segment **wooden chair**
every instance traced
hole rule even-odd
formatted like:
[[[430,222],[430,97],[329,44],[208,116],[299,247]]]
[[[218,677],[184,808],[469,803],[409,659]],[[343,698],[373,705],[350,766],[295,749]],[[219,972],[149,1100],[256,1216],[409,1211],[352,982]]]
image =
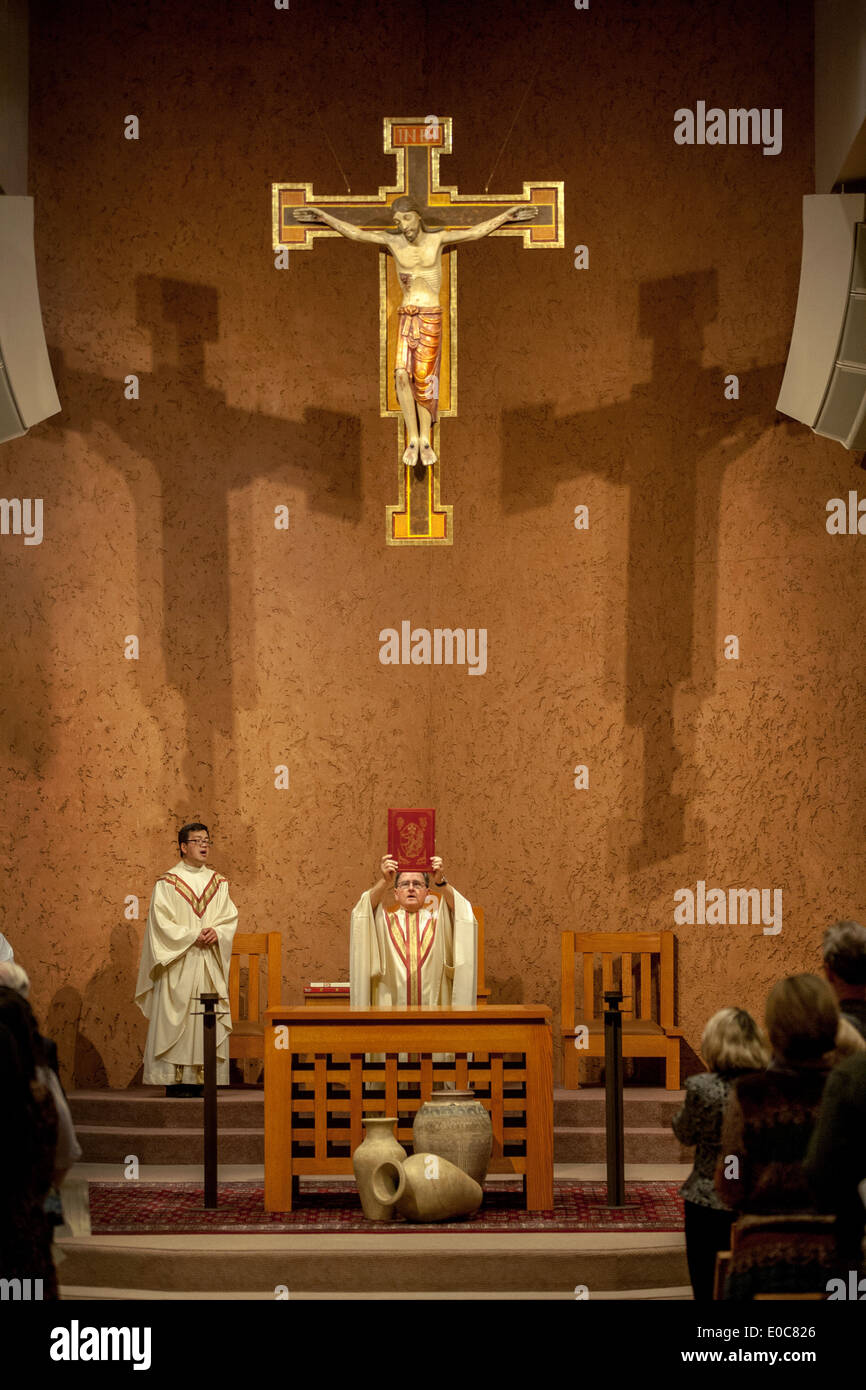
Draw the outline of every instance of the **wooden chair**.
[[[578,1089],[580,1057],[604,1057],[603,993],[618,986],[622,989],[622,1057],[662,1057],[665,1061],[665,1087],[673,1091],[680,1088],[680,1030],[674,1026],[674,932],[662,930],[654,933],[584,933],[567,932],[562,934],[562,995],[563,1085],[568,1089]],[[575,1007],[575,975],[578,955],[582,958],[583,1008],[578,1016]],[[596,992],[595,955],[601,955],[601,988]]]
[[[277,932],[262,933],[236,933],[233,941],[229,979],[229,997],[232,1021],[229,1048],[229,1059],[264,1059],[264,1011],[270,1007],[277,1007],[281,1002],[282,981],[281,972],[281,934]],[[267,959],[267,997],[263,999],[261,988],[261,958]],[[243,967],[246,976],[245,989],[241,988],[242,959],[247,959],[247,965]]]
[[[766,1239],[768,1255],[767,1267],[771,1269],[792,1256],[800,1248],[808,1251],[811,1256],[823,1256],[829,1275],[835,1253],[835,1216],[823,1213],[794,1212],[762,1215],[746,1215],[739,1218],[731,1228],[731,1250],[717,1252],[714,1279],[713,1299],[723,1301],[727,1277],[736,1270],[738,1254],[745,1240],[754,1243],[755,1237]],[[752,1301],[827,1301],[826,1286],[821,1289],[793,1292],[755,1292]]]

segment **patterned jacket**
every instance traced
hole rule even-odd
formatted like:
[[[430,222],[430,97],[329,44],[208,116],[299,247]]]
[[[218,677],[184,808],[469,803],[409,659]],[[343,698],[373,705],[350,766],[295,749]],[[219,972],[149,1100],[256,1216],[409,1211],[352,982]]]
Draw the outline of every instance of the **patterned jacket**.
[[[672,1120],[673,1132],[683,1145],[696,1145],[694,1169],[679,1191],[683,1198],[700,1206],[726,1210],[726,1205],[717,1192],[714,1183],[717,1162],[720,1152],[722,1121],[732,1084],[742,1073],[727,1073],[707,1072],[686,1079],[684,1105]]]

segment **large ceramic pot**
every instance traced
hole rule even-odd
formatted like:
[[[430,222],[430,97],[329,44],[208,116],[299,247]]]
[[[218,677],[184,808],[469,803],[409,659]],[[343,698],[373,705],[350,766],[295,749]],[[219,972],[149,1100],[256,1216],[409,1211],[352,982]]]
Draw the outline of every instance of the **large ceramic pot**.
[[[374,1197],[383,1207],[390,1206],[408,1221],[426,1223],[445,1221],[470,1215],[479,1208],[483,1199],[483,1189],[461,1169],[438,1155],[416,1152],[402,1163],[386,1160],[373,1172],[371,1184]]]
[[[477,1183],[483,1186],[492,1149],[492,1130],[489,1114],[472,1091],[434,1091],[429,1099],[417,1111],[413,1127],[413,1151],[436,1154],[459,1167]]]
[[[386,1160],[400,1165],[406,1158],[406,1152],[393,1133],[398,1117],[368,1116],[365,1120],[365,1138],[352,1154],[353,1168],[364,1214],[367,1219],[375,1221],[388,1221],[394,1219],[393,1202],[380,1202],[373,1194],[371,1180],[374,1173]]]

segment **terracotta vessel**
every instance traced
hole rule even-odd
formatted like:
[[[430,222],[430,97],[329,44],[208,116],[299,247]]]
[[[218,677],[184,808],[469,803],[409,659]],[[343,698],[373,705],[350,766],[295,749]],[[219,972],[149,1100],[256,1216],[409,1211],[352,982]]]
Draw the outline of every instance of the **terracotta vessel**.
[[[488,1112],[472,1091],[434,1091],[429,1099],[418,1109],[413,1126],[413,1148],[415,1152],[426,1152],[436,1154],[459,1167],[476,1182],[483,1186],[492,1150],[492,1129]]]
[[[483,1189],[461,1169],[438,1155],[416,1152],[402,1163],[386,1160],[377,1168],[372,1177],[372,1188],[375,1198],[383,1207],[389,1205],[408,1221],[426,1223],[450,1220],[470,1215],[480,1207],[483,1199]]]
[[[393,1203],[378,1201],[372,1191],[371,1180],[374,1173],[385,1160],[398,1164],[406,1160],[406,1152],[393,1133],[398,1117],[367,1116],[365,1120],[365,1138],[352,1154],[353,1168],[364,1214],[367,1219],[375,1221],[388,1221],[394,1219]]]

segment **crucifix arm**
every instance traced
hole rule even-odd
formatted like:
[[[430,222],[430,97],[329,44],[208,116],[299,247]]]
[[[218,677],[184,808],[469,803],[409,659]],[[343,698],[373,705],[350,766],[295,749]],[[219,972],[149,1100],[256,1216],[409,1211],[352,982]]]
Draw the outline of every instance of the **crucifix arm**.
[[[441,232],[442,245],[461,243],[481,239],[510,221],[530,221],[537,215],[537,208],[526,205],[516,205],[494,217],[473,227]]]
[[[324,222],[346,238],[354,241],[379,245],[387,245],[394,238],[385,231],[372,231],[363,229],[336,217],[320,208],[309,206],[309,207],[295,209],[295,221],[300,222]]]

